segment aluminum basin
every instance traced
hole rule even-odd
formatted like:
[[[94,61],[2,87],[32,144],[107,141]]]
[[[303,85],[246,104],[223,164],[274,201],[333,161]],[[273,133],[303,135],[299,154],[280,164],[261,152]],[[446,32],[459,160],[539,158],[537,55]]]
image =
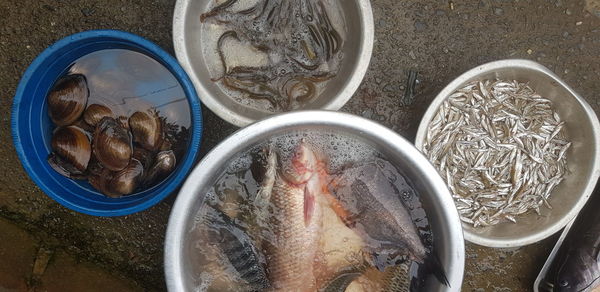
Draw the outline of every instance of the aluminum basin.
[[[578,214],[592,192],[600,174],[600,154],[598,142],[600,141],[600,125],[594,112],[585,100],[547,68],[533,61],[512,59],[493,62],[479,66],[461,75],[440,92],[426,112],[419,126],[415,144],[421,151],[429,124],[440,106],[448,96],[471,81],[489,79],[515,80],[528,83],[539,94],[552,101],[554,109],[565,123],[565,136],[573,143],[566,153],[568,170],[564,180],[553,190],[549,202],[553,208],[549,209],[543,206],[540,208],[541,216],[532,211],[516,217],[518,223],[502,223],[494,226],[473,228],[470,224],[463,224],[465,239],[476,244],[492,247],[517,247],[537,242],[555,233],[561,229]]]
[[[393,131],[372,121],[348,114],[324,111],[300,111],[275,116],[251,125],[237,132],[218,145],[201,161],[188,178],[180,192],[171,213],[165,243],[165,266],[166,280],[169,291],[192,291],[194,279],[190,272],[190,261],[188,236],[192,225],[194,216],[203,202],[205,194],[232,159],[238,154],[272,137],[299,130],[323,130],[332,131],[364,142],[376,149],[401,170],[421,198],[431,226],[434,237],[434,247],[446,272],[452,289],[442,285],[431,275],[426,281],[426,291],[459,291],[462,282],[464,269],[464,243],[461,226],[454,203],[445,184],[433,167],[413,145]]]
[[[215,0],[178,0],[176,4],[173,21],[173,36],[175,51],[178,60],[189,76],[193,83],[202,102],[213,112],[226,121],[241,127],[274,114],[265,110],[261,110],[246,106],[236,101],[221,90],[216,83],[212,81],[203,52],[202,24],[199,19],[200,14],[204,13]],[[323,92],[305,105],[302,109],[315,109],[338,110],[350,99],[360,84],[366,72],[371,57],[374,35],[373,17],[369,0],[339,0],[340,6],[343,11],[347,31],[341,51],[344,57],[336,77],[329,81]]]

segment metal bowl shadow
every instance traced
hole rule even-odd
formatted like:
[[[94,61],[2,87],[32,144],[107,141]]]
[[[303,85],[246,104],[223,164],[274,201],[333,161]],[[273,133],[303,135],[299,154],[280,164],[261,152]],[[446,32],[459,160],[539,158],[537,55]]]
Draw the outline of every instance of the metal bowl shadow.
[[[428,161],[413,145],[393,131],[372,121],[348,114],[325,111],[301,111],[292,113],[281,114],[253,124],[240,130],[215,147],[198,165],[190,175],[180,192],[170,215],[165,244],[165,268],[166,280],[169,291],[192,291],[194,278],[190,274],[191,268],[189,236],[194,217],[204,200],[205,194],[223,171],[238,154],[270,138],[296,131],[311,130],[334,131],[341,135],[366,143],[376,149],[401,170],[420,196],[432,228],[434,249],[439,257],[453,291],[460,289],[464,270],[464,242],[457,211],[447,188],[442,179]],[[450,291],[450,288],[439,283],[432,275],[426,279],[426,291]]]
[[[202,102],[213,112],[226,121],[237,126],[241,127],[274,114],[265,110],[261,110],[241,104],[224,92],[220,88],[211,78],[203,52],[204,43],[202,35],[203,31],[199,16],[206,11],[214,0],[178,0],[176,4],[173,21],[173,37],[176,56],[181,65],[188,74],[194,85]],[[342,49],[343,59],[337,76],[328,82],[326,87],[321,94],[303,106],[301,109],[308,110],[313,109],[338,110],[350,99],[360,84],[368,67],[372,52],[374,33],[373,17],[369,0],[342,0],[340,6],[344,13],[347,32]]]
[[[560,230],[577,215],[591,194],[600,174],[600,154],[598,142],[600,138],[600,124],[594,111],[580,96],[548,69],[542,65],[529,60],[509,59],[484,64],[468,71],[457,78],[440,92],[429,107],[421,121],[415,142],[416,148],[422,150],[428,127],[437,110],[448,96],[471,81],[489,79],[502,79],[526,82],[541,95],[552,101],[554,109],[565,123],[565,135],[573,142],[566,154],[569,171],[562,182],[553,190],[549,202],[553,208],[549,209],[545,207],[540,208],[541,217],[531,211],[516,218],[518,223],[501,223],[495,226],[475,228],[463,222],[465,239],[476,244],[492,247],[517,247],[534,243],[546,238]]]

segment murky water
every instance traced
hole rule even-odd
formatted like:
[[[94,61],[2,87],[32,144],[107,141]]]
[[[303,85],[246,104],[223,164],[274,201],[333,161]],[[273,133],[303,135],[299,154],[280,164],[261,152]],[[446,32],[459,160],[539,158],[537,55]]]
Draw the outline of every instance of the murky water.
[[[385,273],[375,269],[364,254],[387,245],[373,233],[373,238],[365,239],[354,227],[365,230],[381,228],[377,220],[358,218],[352,228],[346,225],[328,199],[325,191],[317,195],[313,216],[320,216],[318,224],[314,230],[318,235],[316,240],[309,234],[302,233],[303,228],[313,228],[311,224],[302,223],[295,225],[292,219],[294,212],[279,212],[277,208],[290,206],[285,204],[270,203],[268,207],[270,219],[261,222],[256,206],[257,198],[265,187],[264,181],[268,179],[268,161],[265,157],[265,149],[276,149],[278,159],[277,170],[285,169],[286,161],[296,161],[299,145],[307,145],[317,156],[326,173],[323,187],[332,190],[333,183],[354,167],[365,165],[375,165],[394,190],[380,202],[382,206],[399,204],[405,207],[426,248],[432,248],[432,237],[427,218],[418,194],[397,168],[387,161],[385,157],[366,144],[355,139],[325,132],[301,132],[274,138],[244,152],[233,160],[224,172],[219,175],[214,185],[205,195],[205,200],[196,215],[187,246],[191,270],[198,291],[244,291],[292,287],[278,287],[274,274],[281,275],[273,265],[287,253],[292,253],[286,261],[302,261],[305,256],[312,257],[306,268],[313,276],[314,286],[307,282],[306,291],[342,286],[362,289],[366,291],[403,291],[418,273],[419,265],[415,263],[395,263],[399,265],[408,265],[411,269],[386,269]],[[365,200],[365,194],[343,193],[344,198],[336,197],[346,208],[358,200]],[[294,185],[279,189],[275,183],[272,196],[284,190],[292,201]],[[296,257],[293,253],[310,250],[313,246],[305,243],[312,240],[315,246],[315,252]],[[268,231],[277,230],[293,234],[287,237]],[[272,224],[289,224],[289,227],[270,229]],[[286,252],[277,252],[277,247],[286,246]],[[284,242],[283,237],[290,239],[295,243]],[[302,245],[302,249],[295,249],[294,245]],[[286,264],[286,268],[293,268],[293,264]],[[277,175],[287,175],[279,171]]]
[[[281,1],[283,7],[289,12],[281,12],[276,9],[262,13],[252,12],[248,21],[242,19],[245,15],[224,16],[222,20],[204,22],[201,31],[202,53],[211,77],[223,92],[238,103],[261,111],[270,112],[302,108],[307,102],[313,100],[321,94],[330,80],[336,75],[343,57],[341,50],[335,52],[326,58],[318,54],[326,54],[316,45],[311,50],[311,46],[320,35],[317,31],[316,35],[309,27],[317,27],[320,23],[313,24],[311,8],[306,8],[309,2],[321,2],[332,31],[339,35],[339,41],[327,36],[326,44],[319,44],[325,47],[334,43],[342,47],[346,32],[345,19],[338,0],[315,1],[311,0],[303,4],[300,0]],[[236,2],[222,14],[233,13],[263,7],[265,1],[257,0],[241,0]],[[233,84],[224,82],[225,73],[237,68],[250,68],[249,72],[237,75],[235,79],[243,82]],[[260,21],[261,15],[269,13],[276,15],[268,19],[283,19],[282,23],[273,27]],[[224,39],[220,47],[218,42],[225,33],[236,31],[236,36]],[[316,60],[322,60],[316,67],[308,69],[297,64],[311,64]],[[311,97],[304,99],[294,97],[315,90]],[[226,1],[213,1],[207,12]],[[293,83],[289,86],[289,79],[296,81],[301,79],[303,83]],[[275,106],[272,102],[273,98],[278,102],[286,104]],[[305,84],[306,81],[311,82],[314,89]],[[265,94],[271,98],[264,98]]]

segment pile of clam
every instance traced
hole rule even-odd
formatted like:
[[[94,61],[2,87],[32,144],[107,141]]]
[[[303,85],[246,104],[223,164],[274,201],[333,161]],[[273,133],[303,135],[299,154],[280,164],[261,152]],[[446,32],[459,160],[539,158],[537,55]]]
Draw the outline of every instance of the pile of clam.
[[[109,107],[98,104],[87,105],[89,92],[85,76],[78,74],[71,74],[63,77],[57,81],[47,97],[50,118],[57,126],[53,133],[51,141],[52,152],[48,159],[50,166],[60,174],[73,179],[87,179],[92,186],[109,197],[119,197],[150,187],[166,177],[174,170],[176,162],[175,155],[171,149],[172,141],[164,134],[165,122],[155,110],[137,111],[128,118],[123,116],[117,117]]]

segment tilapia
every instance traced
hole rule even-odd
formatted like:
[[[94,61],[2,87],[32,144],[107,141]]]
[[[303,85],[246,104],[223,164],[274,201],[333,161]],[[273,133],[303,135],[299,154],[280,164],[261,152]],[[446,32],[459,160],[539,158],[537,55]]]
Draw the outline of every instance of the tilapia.
[[[204,248],[218,249],[218,258],[212,261],[213,265],[211,269],[214,274],[220,274],[232,279],[237,283],[238,287],[237,291],[256,291],[263,290],[269,287],[270,285],[266,272],[266,260],[256,248],[252,240],[247,233],[230,218],[225,214],[220,211],[209,206],[205,206],[205,213],[202,220],[207,223],[202,229],[203,237],[209,240]],[[212,289],[224,291],[228,289],[227,280],[224,282],[220,279],[214,279],[206,286],[212,286]]]
[[[317,198],[322,212],[322,225],[319,248],[317,256],[318,264],[314,267],[318,275],[319,288],[326,292],[342,291],[354,278],[350,275],[362,272],[367,266],[370,261],[370,252],[364,240],[353,230],[346,226],[341,219],[332,208],[331,203],[325,198],[326,190]]]
[[[262,240],[261,245],[267,260],[268,275],[273,290],[284,291],[315,291],[317,287],[317,276],[313,267],[318,247],[321,224],[321,210],[316,199],[322,188],[322,177],[319,172],[319,161],[315,154],[306,143],[301,142],[291,159],[279,160],[276,152],[272,149],[267,150],[267,169],[259,192],[254,201],[257,224],[261,229]]]
[[[332,197],[333,205],[338,205],[334,209],[346,224],[366,242],[367,250],[371,253],[370,264],[383,271],[388,267],[394,267],[409,261],[425,264],[425,270],[435,275],[441,283],[448,284],[444,271],[435,254],[429,251],[424,245],[408,211],[401,200],[401,189],[406,189],[407,184],[402,176],[391,163],[379,159],[370,162],[366,162],[354,165],[345,169],[329,183],[329,190]]]
[[[427,251],[420,238],[417,230],[407,210],[400,199],[400,194],[397,187],[391,182],[383,171],[382,167],[394,167],[379,159],[378,161],[359,164],[346,169],[330,183],[329,191],[348,213],[341,215],[344,222],[364,238],[373,241],[373,263],[381,270],[388,266],[392,266],[410,259],[423,264]]]

